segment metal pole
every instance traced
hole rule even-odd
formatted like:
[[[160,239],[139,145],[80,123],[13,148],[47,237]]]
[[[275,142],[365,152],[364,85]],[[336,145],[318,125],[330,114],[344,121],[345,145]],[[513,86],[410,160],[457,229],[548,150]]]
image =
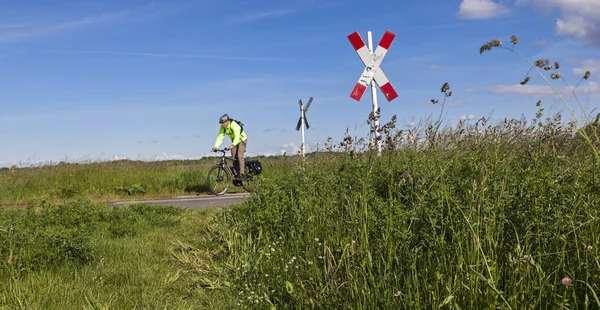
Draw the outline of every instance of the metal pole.
[[[381,140],[379,139],[380,135],[379,128],[379,121],[377,113],[378,108],[377,95],[375,82],[373,79],[370,84],[371,84],[372,105],[373,109],[373,114],[375,118],[374,123],[374,127],[378,153],[380,156],[381,152]],[[375,53],[374,52],[372,39],[372,35],[371,31],[367,31],[368,43],[368,48],[371,54]]]
[[[300,112],[301,114],[301,125],[302,139],[302,143],[301,147],[302,155],[304,158],[305,152],[305,141],[304,128],[305,124],[304,121],[303,104],[301,104]]]

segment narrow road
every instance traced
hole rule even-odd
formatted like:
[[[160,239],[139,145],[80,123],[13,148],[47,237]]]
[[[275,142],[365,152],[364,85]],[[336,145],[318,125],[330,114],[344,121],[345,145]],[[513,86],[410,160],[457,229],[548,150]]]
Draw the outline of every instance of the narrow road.
[[[200,209],[234,205],[248,198],[250,195],[246,193],[239,194],[228,194],[221,196],[213,196],[209,195],[203,196],[182,196],[169,199],[144,200],[142,201],[132,201],[116,202],[111,204],[116,206],[121,205],[127,205],[137,203],[144,203],[153,205],[174,206],[186,209]]]

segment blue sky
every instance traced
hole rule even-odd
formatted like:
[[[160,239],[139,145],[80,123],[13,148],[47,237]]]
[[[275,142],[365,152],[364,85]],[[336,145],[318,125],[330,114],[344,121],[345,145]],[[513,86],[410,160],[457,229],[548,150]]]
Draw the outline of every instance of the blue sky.
[[[244,122],[249,139],[247,155],[291,153],[301,144],[301,135],[294,129],[299,116],[297,101],[315,97],[307,115],[312,127],[305,132],[307,144],[323,143],[329,136],[339,142],[348,128],[353,136],[366,137],[369,130],[366,119],[372,108],[368,91],[359,103],[348,97],[364,67],[347,39],[349,34],[357,30],[366,41],[368,31],[372,31],[375,46],[386,29],[397,35],[381,66],[400,96],[390,103],[378,92],[383,123],[396,113],[401,128],[439,114],[440,105],[430,105],[430,99],[442,99],[440,88],[447,81],[453,92],[445,109],[444,118],[452,123],[464,118],[535,117],[537,99],[543,99],[547,111],[559,111],[564,107],[535,73],[527,86],[518,85],[529,67],[522,60],[505,50],[495,50],[479,55],[479,47],[492,38],[510,42],[509,35],[516,34],[520,41],[517,50],[529,59],[546,58],[561,61],[561,72],[571,85],[576,83],[587,69],[593,76],[579,86],[578,94],[589,112],[598,106],[600,94],[600,3],[596,0],[529,0],[375,1],[370,4],[356,0],[216,1],[194,0],[149,1],[135,0],[109,1],[0,1],[0,165],[66,160],[71,161],[122,158],[141,159],[196,158],[209,155],[218,130],[218,118],[223,112]],[[566,97],[571,106],[576,107],[572,97]]]

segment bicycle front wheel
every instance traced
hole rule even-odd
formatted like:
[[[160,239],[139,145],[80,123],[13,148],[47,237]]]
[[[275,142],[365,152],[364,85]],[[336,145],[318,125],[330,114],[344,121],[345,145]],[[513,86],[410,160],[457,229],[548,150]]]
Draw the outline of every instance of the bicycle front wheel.
[[[208,173],[207,184],[211,192],[215,195],[222,195],[226,193],[230,185],[231,181],[231,176],[223,166],[219,165],[215,165],[210,169]]]

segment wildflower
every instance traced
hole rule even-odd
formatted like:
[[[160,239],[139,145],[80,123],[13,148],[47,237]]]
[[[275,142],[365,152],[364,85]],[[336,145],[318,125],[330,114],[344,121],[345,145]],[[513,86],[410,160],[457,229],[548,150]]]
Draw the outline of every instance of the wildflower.
[[[568,286],[570,286],[572,283],[572,279],[569,277],[564,277],[561,281],[563,285]]]
[[[588,80],[591,74],[590,71],[586,71],[584,77],[585,80]]]

